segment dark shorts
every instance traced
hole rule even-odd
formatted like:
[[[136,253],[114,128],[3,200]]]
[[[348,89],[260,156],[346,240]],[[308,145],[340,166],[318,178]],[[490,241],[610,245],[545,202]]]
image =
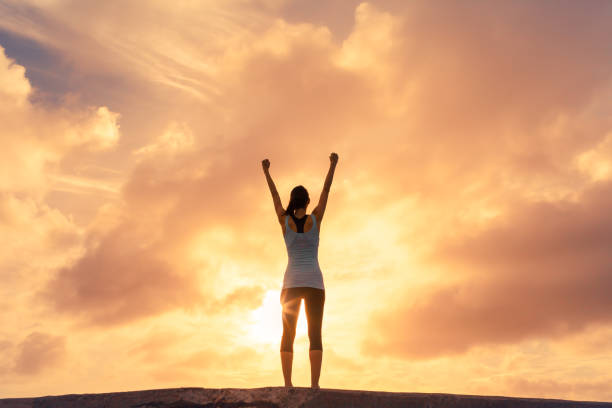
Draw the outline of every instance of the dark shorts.
[[[304,299],[305,309],[308,326],[308,333],[310,344],[309,350],[322,350],[321,328],[325,298],[325,290],[311,287],[295,287],[291,288],[281,289],[280,300],[282,307],[283,332],[281,342],[281,351],[287,351],[292,352],[300,306],[302,297]]]

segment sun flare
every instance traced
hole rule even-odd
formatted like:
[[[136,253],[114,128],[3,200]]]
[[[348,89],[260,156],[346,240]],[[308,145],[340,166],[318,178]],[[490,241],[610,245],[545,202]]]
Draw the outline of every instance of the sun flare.
[[[268,290],[265,294],[262,304],[256,309],[251,312],[249,319],[249,323],[247,332],[250,338],[256,342],[272,344],[276,343],[280,346],[282,334],[282,307],[280,301],[280,290]],[[304,308],[303,301],[301,302],[296,331],[296,341],[300,338],[307,335],[307,323]]]

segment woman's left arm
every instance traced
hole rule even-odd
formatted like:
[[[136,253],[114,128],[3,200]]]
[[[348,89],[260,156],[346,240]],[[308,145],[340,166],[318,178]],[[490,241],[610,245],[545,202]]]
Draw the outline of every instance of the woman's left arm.
[[[263,170],[267,180],[268,185],[270,189],[272,196],[276,213],[279,218],[283,215],[285,211],[282,205],[281,200],[274,183],[269,172],[270,163],[268,159],[264,159],[262,163]]]

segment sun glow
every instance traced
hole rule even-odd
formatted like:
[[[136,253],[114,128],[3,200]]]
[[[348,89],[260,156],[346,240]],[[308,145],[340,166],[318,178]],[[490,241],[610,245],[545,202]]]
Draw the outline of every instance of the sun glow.
[[[282,334],[282,307],[280,301],[280,290],[268,290],[265,295],[261,305],[250,313],[247,332],[251,339],[257,342],[280,345]],[[296,341],[304,336],[307,336],[307,323],[304,309],[303,300],[300,308],[296,330]]]

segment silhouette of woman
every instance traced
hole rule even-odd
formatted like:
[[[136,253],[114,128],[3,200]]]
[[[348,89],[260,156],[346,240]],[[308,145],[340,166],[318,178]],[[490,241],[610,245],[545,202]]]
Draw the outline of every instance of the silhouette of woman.
[[[325,293],[322,273],[318,261],[318,249],[320,228],[339,155],[335,153],[330,153],[330,166],[317,207],[313,209],[309,217],[305,213],[310,200],[308,192],[302,185],[296,186],[291,192],[289,205],[286,210],[282,206],[280,198],[269,172],[270,163],[267,158],[261,162],[272,196],[276,213],[281,226],[288,254],[288,264],[285,270],[280,298],[282,310],[283,331],[280,350],[283,375],[286,387],[293,387],[291,380],[294,341],[301,300],[304,299],[310,345],[309,352],[311,367],[311,387],[318,390],[322,359],[322,347],[321,332]]]

